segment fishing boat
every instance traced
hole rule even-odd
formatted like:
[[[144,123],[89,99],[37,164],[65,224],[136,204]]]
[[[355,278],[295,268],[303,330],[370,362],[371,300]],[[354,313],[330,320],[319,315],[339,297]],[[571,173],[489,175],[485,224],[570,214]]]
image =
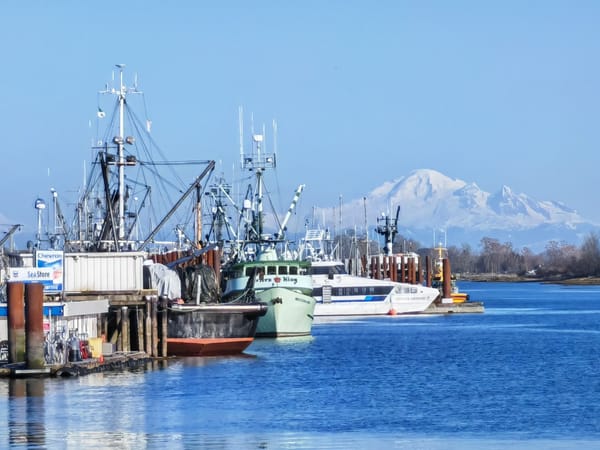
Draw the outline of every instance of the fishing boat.
[[[224,270],[223,275],[225,286],[224,294],[225,298],[238,295],[248,286],[252,286],[256,300],[268,304],[268,312],[260,318],[256,331],[256,337],[285,337],[310,335],[313,321],[316,301],[312,296],[312,279],[309,273],[310,263],[278,258],[274,249],[267,249],[259,253],[256,260],[233,263]]]
[[[61,248],[73,260],[65,268],[65,283],[78,281],[77,275],[70,267],[83,267],[81,261],[99,260],[95,266],[85,265],[101,272],[104,284],[96,293],[84,282],[92,275],[79,270],[79,277],[83,280],[77,288],[86,294],[107,294],[103,287],[115,292],[115,280],[136,280],[135,286],[127,292],[117,291],[114,296],[119,306],[130,303],[134,306],[144,305],[149,293],[154,292],[168,305],[167,354],[178,356],[227,354],[242,352],[253,341],[258,317],[266,313],[266,306],[259,302],[223,303],[219,296],[208,301],[190,298],[175,289],[182,284],[174,267],[162,267],[158,264],[141,265],[141,260],[147,261],[170,252],[189,255],[182,263],[189,265],[200,263],[208,249],[202,245],[202,226],[201,205],[204,183],[210,176],[215,166],[214,160],[167,161],[151,134],[151,120],[140,120],[138,112],[133,110],[134,97],[144,94],[137,88],[137,77],[132,88],[125,85],[123,64],[118,64],[116,78],[113,72],[113,86],[99,92],[117,100],[106,109],[98,105],[97,129],[102,131],[94,142],[93,151],[94,161],[78,200],[75,217],[70,226],[64,219],[56,201],[55,207],[58,226],[48,243],[54,248]],[[126,255],[136,255],[134,262],[127,261],[118,267],[112,262]],[[157,272],[148,280],[143,273],[149,266]],[[197,165],[203,168],[199,174],[192,172]],[[108,118],[104,110],[114,112]]]
[[[253,342],[258,321],[267,311],[267,305],[262,303],[242,304],[215,303],[202,305],[184,304],[174,304],[169,306],[168,313],[168,326],[167,350],[169,356],[206,356],[229,355],[242,353]]]
[[[265,170],[275,168],[276,164],[276,152],[268,153],[263,146],[264,134],[252,134],[252,152],[244,153],[242,131],[240,131],[240,148],[242,168],[254,172],[256,179],[255,187],[249,186],[243,208],[239,210],[245,224],[244,239],[238,239],[230,261],[222,267],[223,296],[226,300],[239,295],[242,290],[250,286],[255,296],[256,300],[268,304],[268,311],[259,320],[256,331],[256,337],[282,337],[310,335],[313,321],[316,301],[312,296],[312,279],[309,272],[311,263],[299,261],[292,256],[289,250],[289,241],[284,238],[287,223],[304,187],[299,185],[287,213],[276,232],[272,234],[265,233],[263,210],[264,181],[263,177]],[[240,130],[242,130],[242,114],[240,109]]]
[[[253,342],[258,320],[267,312],[267,305],[256,301],[248,295],[249,289],[243,289],[235,300],[227,303],[221,303],[219,288],[213,269],[205,264],[190,265],[184,270],[177,271],[161,264],[146,262],[145,269],[149,283],[157,292],[167,310],[167,352],[169,356],[208,356],[240,354]],[[190,261],[191,257],[182,259]]]
[[[332,251],[328,251],[330,240],[327,230],[313,229],[307,231],[301,243],[299,257],[303,260],[311,261],[311,273],[313,284],[313,295],[316,300],[315,316],[354,316],[411,314],[423,312],[439,295],[438,290],[416,284],[402,283],[386,279],[377,279],[348,274],[344,262],[334,259]]]

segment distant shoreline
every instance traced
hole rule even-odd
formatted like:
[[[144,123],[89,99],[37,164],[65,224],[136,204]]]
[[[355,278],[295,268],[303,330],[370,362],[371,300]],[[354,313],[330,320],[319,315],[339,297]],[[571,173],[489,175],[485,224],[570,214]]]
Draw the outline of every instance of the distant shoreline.
[[[520,276],[513,274],[490,274],[471,274],[457,275],[457,280],[460,281],[485,282],[534,282],[550,284],[573,285],[600,285],[600,277],[594,277],[562,278],[536,278]]]

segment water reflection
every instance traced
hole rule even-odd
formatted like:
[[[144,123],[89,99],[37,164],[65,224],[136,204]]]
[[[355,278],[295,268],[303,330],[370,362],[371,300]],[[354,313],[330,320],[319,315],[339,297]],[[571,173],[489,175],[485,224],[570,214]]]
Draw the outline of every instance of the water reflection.
[[[9,404],[8,418],[9,438],[9,445],[13,445],[44,446],[46,442],[45,429],[44,394],[45,390],[45,380],[41,378],[28,378],[26,379],[10,379],[8,384]]]
[[[208,366],[226,361],[242,360],[249,359],[255,359],[257,355],[251,354],[241,353],[241,354],[222,356],[212,356],[204,357],[200,356],[180,357],[174,358],[170,360],[170,364],[174,364],[187,367],[195,367]]]

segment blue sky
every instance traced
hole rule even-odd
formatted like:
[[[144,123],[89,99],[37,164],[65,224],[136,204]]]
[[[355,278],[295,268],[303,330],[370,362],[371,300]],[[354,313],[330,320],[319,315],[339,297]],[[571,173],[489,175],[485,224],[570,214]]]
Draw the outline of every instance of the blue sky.
[[[495,192],[504,184],[540,200],[558,200],[578,210],[583,217],[600,222],[600,203],[595,192],[600,158],[600,1],[305,1],[103,1],[24,1],[4,1],[0,6],[0,46],[2,55],[0,117],[2,163],[0,214],[4,223],[21,223],[33,230],[36,222],[34,202],[37,197],[50,198],[50,187],[59,190],[70,215],[68,200],[81,183],[83,160],[89,161],[92,132],[88,122],[96,117],[99,90],[109,81],[115,63],[125,63],[130,82],[136,73],[153,127],[153,137],[172,159],[213,159],[219,162],[217,171],[228,175],[239,158],[238,107],[254,115],[255,125],[278,120],[278,149],[277,190],[284,210],[300,182],[306,184],[300,207],[337,205],[340,195],[345,199],[361,198],[377,186],[420,168],[431,168]]]

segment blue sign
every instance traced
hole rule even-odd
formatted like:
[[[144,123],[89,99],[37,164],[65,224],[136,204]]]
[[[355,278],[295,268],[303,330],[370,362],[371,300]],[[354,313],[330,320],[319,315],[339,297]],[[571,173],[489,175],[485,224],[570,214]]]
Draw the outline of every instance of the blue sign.
[[[36,253],[36,267],[39,269],[51,270],[52,275],[50,280],[43,280],[41,281],[44,286],[44,292],[49,293],[61,293],[63,289],[64,255],[63,251],[53,250],[38,250]]]

